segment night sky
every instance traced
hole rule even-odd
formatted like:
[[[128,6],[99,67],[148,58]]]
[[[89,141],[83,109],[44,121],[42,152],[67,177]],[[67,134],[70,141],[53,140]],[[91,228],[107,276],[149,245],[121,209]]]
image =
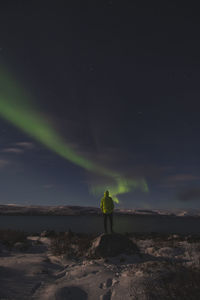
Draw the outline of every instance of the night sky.
[[[4,116],[8,110],[13,117],[18,109],[27,117],[32,109],[41,121],[51,128],[79,156],[128,180],[142,180],[148,185],[148,192],[134,186],[118,195],[119,203],[115,203],[116,208],[172,209],[200,208],[200,15],[199,9],[188,2],[186,6],[176,5],[176,1],[160,1],[156,3],[149,1],[91,1],[1,1],[0,6],[0,181],[0,204],[12,203],[31,205],[66,205],[99,206],[101,195],[92,193],[90,188],[99,185],[109,188],[114,179],[98,171],[93,172],[65,158],[52,149],[57,146],[56,141],[50,134],[51,147],[44,144],[37,138]],[[23,102],[15,93],[14,82],[19,87]],[[32,120],[38,132],[42,130],[40,122]],[[27,106],[32,108],[22,111],[21,106]],[[14,80],[8,80],[5,74],[9,74]]]

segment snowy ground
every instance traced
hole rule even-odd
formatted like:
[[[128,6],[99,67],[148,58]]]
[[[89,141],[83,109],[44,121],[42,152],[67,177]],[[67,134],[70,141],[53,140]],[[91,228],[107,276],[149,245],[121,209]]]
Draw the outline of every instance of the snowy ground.
[[[182,238],[176,235],[161,237],[147,236],[134,236],[130,237],[139,247],[141,254],[130,255],[122,254],[112,258],[102,259],[89,259],[85,257],[69,259],[66,255],[57,256],[52,254],[50,247],[50,238],[37,236],[28,236],[30,244],[28,248],[23,249],[22,244],[17,244],[11,250],[0,243],[0,300],[29,299],[36,300],[92,299],[115,299],[113,300],[124,299],[200,299],[200,290],[199,286],[200,274],[200,238],[186,237]]]

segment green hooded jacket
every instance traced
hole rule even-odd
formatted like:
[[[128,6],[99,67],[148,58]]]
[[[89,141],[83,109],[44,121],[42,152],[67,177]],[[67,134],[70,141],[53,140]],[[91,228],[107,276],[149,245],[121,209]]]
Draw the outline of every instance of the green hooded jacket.
[[[105,193],[104,191],[104,196],[101,200],[101,202],[100,207],[103,213],[107,214],[112,213],[114,208],[114,204],[112,199],[109,195],[109,193],[107,190]]]

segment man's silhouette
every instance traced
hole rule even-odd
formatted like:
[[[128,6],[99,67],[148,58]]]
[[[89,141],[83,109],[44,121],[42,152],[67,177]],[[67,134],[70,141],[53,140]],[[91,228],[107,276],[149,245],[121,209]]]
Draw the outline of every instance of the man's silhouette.
[[[107,219],[108,217],[110,221],[110,225],[111,233],[113,233],[113,228],[112,230],[113,224],[113,214],[114,204],[112,199],[109,195],[109,191],[105,191],[104,193],[104,197],[101,200],[101,202],[100,207],[103,213],[104,219],[104,232],[107,233]]]

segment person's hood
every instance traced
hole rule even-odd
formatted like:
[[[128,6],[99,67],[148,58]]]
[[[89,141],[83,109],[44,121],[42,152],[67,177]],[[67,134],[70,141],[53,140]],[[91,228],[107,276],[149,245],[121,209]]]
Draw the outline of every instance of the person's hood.
[[[104,197],[108,197],[109,195],[109,191],[105,191],[104,193]]]

